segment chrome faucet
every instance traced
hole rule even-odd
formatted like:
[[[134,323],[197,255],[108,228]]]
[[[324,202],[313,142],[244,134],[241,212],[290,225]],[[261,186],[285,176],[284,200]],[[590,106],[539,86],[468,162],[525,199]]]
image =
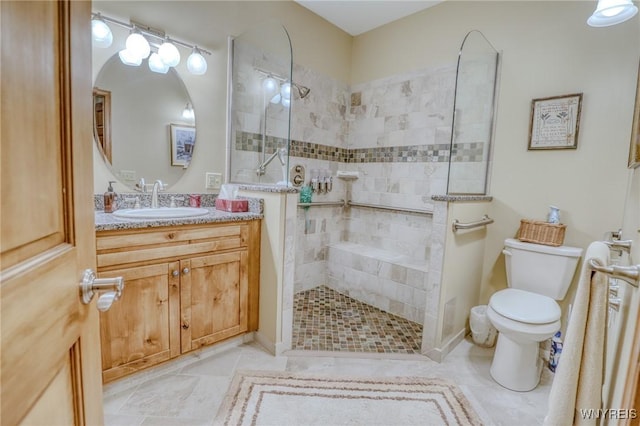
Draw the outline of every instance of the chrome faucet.
[[[158,192],[164,190],[164,186],[161,180],[156,180],[154,184],[153,185],[151,199],[151,208],[157,208],[159,207],[158,202]]]
[[[135,189],[141,192],[146,192],[146,185],[145,180],[142,176],[139,181],[135,186]]]

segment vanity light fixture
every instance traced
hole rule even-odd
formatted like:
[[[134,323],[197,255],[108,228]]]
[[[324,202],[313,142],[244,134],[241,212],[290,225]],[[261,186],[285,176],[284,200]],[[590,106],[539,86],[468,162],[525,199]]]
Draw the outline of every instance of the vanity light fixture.
[[[99,13],[93,16],[91,21],[92,31],[92,37],[94,44],[98,47],[103,48],[107,48],[111,46],[113,39],[113,35],[110,28],[102,18]]]
[[[187,120],[192,121],[194,120],[195,116],[193,108],[189,102],[188,102],[185,107],[182,113],[182,117]]]
[[[272,76],[270,75],[262,81],[262,86],[265,93],[267,95],[278,93],[280,89],[278,81]]]
[[[587,23],[589,26],[596,27],[603,27],[615,25],[627,21],[636,15],[639,9],[633,4],[632,0],[598,0],[597,7],[592,16],[588,18]]]
[[[157,52],[153,52],[148,59],[148,65],[150,70],[157,73],[166,74],[170,67],[164,63]]]
[[[158,53],[162,61],[167,65],[171,67],[175,67],[180,61],[180,54],[177,48],[171,41],[168,36],[158,50]]]
[[[198,47],[194,47],[190,55],[187,60],[187,67],[190,72],[195,75],[203,75],[207,70],[207,63],[205,59],[202,55]]]
[[[95,47],[106,48],[112,45],[113,35],[108,24],[113,24],[130,30],[131,34],[126,39],[126,49],[119,51],[119,56],[124,65],[139,66],[144,58],[148,57],[149,67],[153,72],[166,73],[170,67],[176,67],[180,61],[180,54],[177,45],[191,50],[192,52],[187,61],[187,68],[193,75],[203,75],[207,69],[207,63],[204,54],[211,55],[211,52],[193,45],[168,37],[163,31],[149,27],[138,22],[127,23],[105,16],[100,13],[92,13],[92,38]],[[150,55],[152,47],[158,51]]]
[[[126,48],[131,54],[140,57],[142,60],[148,57],[150,53],[150,47],[149,43],[146,38],[142,35],[138,29],[134,26],[126,40]]]
[[[127,49],[124,49],[119,52],[120,61],[121,60],[123,64],[131,66],[140,66],[142,62],[142,58],[131,51]]]

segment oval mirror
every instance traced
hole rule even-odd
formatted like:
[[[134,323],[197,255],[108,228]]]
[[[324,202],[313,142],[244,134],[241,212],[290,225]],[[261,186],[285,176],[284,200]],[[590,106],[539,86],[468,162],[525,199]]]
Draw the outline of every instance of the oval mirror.
[[[105,63],[97,76],[94,87],[94,137],[105,162],[115,176],[123,183],[133,189],[142,177],[149,184],[158,179],[169,185],[176,183],[184,173],[192,158],[195,141],[195,120],[191,100],[184,84],[173,67],[165,74],[151,72],[144,61],[141,66],[125,66],[116,54]],[[185,114],[185,109],[190,110],[191,116]]]

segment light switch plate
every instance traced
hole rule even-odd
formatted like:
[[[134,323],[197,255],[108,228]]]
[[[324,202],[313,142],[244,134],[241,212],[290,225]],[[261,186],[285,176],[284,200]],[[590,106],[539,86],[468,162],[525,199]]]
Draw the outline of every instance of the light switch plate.
[[[212,173],[209,172],[205,173],[205,177],[206,175],[205,188],[208,189],[219,189],[221,188],[222,180],[222,174],[220,173]]]

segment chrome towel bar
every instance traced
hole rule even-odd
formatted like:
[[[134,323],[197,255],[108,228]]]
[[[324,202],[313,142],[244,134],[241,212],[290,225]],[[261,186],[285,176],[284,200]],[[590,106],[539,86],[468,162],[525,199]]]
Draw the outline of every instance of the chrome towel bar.
[[[592,270],[603,273],[614,279],[621,279],[635,287],[640,287],[640,265],[622,266],[615,265],[603,266],[597,259],[593,258],[587,262]]]
[[[345,203],[344,199],[339,201],[332,201],[320,202],[302,203],[298,203],[297,207],[316,207],[327,206],[344,207]]]
[[[351,200],[347,201],[347,205],[353,207],[360,207],[371,208],[375,209],[396,211],[420,214],[433,215],[433,211],[430,210],[416,209],[397,207],[382,205],[362,203],[353,202]]]
[[[487,225],[494,223],[494,220],[489,217],[486,214],[478,221],[466,223],[462,223],[455,219],[452,224],[452,228],[454,233],[461,229],[470,229]]]

